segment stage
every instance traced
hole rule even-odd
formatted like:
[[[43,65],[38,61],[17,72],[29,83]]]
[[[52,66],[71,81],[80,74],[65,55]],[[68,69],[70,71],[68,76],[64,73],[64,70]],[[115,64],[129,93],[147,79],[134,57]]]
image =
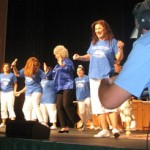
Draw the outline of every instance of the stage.
[[[131,135],[130,136],[126,136],[125,132],[122,132],[119,138],[115,139],[112,135],[110,138],[96,138],[92,136],[98,132],[98,130],[92,130],[88,129],[85,131],[79,131],[76,129],[70,129],[69,133],[58,133],[59,127],[58,130],[51,130],[49,139],[38,140],[36,139],[26,139],[20,138],[6,137],[4,129],[1,129],[0,136],[0,150],[148,150],[148,146],[150,150],[150,139],[147,143],[147,131],[132,131]]]

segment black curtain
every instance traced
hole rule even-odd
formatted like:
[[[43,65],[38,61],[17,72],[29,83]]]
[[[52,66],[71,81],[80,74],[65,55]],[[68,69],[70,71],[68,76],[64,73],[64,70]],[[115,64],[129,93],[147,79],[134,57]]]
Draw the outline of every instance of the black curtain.
[[[125,45],[125,57],[123,62],[125,61],[131,49],[133,41],[130,39],[130,35],[134,27],[134,17],[132,13],[133,6],[137,3],[142,1],[140,0],[112,0],[114,1],[106,0],[66,0],[62,1],[56,0],[8,0],[8,12],[6,41],[5,58],[5,62],[12,62],[16,57],[18,60],[18,69],[24,67],[26,61],[29,57],[33,56],[37,57],[40,61],[42,66],[43,62],[46,62],[49,66],[53,67],[56,63],[53,53],[53,48],[59,44],[63,44],[69,51],[71,59],[74,53],[85,54],[89,46],[91,39],[91,23],[96,20],[103,19],[107,21],[110,25],[117,39],[124,41]],[[15,106],[16,108],[21,107],[25,97],[21,97],[21,104],[17,100]],[[82,64],[85,68],[86,75],[88,72],[88,62],[82,62]],[[19,81],[19,90],[24,86],[24,81]],[[75,67],[81,62],[77,61],[74,61]],[[20,109],[18,114],[21,114]]]

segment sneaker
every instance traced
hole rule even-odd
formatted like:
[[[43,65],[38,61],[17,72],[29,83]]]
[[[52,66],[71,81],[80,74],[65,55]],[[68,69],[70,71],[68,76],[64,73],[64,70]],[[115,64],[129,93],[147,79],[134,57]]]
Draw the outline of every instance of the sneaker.
[[[109,126],[109,130],[112,130],[113,129],[111,125]]]
[[[110,137],[110,135],[109,130],[103,129],[103,130],[98,133],[99,134],[94,135],[94,137]]]
[[[89,128],[92,129],[94,129],[94,125],[92,123]]]
[[[1,123],[0,126],[0,128],[5,128],[7,126],[5,124]]]
[[[136,121],[134,119],[132,122],[131,120],[130,129],[132,130],[136,130]]]
[[[114,138],[118,138],[120,135],[120,134],[118,130],[114,128],[112,131]]]
[[[57,127],[53,125],[49,128],[52,130],[56,130],[57,128]]]

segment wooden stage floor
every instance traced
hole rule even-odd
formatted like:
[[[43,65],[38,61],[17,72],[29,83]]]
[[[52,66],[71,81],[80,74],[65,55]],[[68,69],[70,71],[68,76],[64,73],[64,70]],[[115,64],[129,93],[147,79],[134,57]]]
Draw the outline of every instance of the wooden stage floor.
[[[46,142],[50,141],[48,142],[71,144],[86,145],[93,146],[117,148],[125,149],[142,150],[146,150],[150,149],[150,140],[147,140],[147,131],[132,131],[131,135],[130,136],[126,136],[125,132],[122,132],[119,138],[117,139],[114,138],[112,134],[110,138],[99,138],[93,137],[93,135],[98,133],[98,130],[92,130],[88,129],[85,131],[79,131],[76,129],[70,129],[69,133],[58,133],[59,128],[56,130],[51,130],[50,135],[50,137],[48,141],[46,139]],[[0,129],[0,137],[6,137],[5,134],[5,130]]]

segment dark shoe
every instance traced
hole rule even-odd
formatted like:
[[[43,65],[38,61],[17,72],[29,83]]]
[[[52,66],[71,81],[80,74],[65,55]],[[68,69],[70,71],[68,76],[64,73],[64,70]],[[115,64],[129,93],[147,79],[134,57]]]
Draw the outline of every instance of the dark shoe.
[[[113,136],[114,134],[114,138],[118,138],[120,135],[120,133],[114,133]]]
[[[59,131],[57,132],[61,133],[69,133],[69,129],[67,128],[63,128]]]
[[[114,136],[114,138],[118,138],[120,135],[119,131],[117,129],[113,129],[112,132]]]
[[[69,130],[60,130],[59,133],[69,133]]]

